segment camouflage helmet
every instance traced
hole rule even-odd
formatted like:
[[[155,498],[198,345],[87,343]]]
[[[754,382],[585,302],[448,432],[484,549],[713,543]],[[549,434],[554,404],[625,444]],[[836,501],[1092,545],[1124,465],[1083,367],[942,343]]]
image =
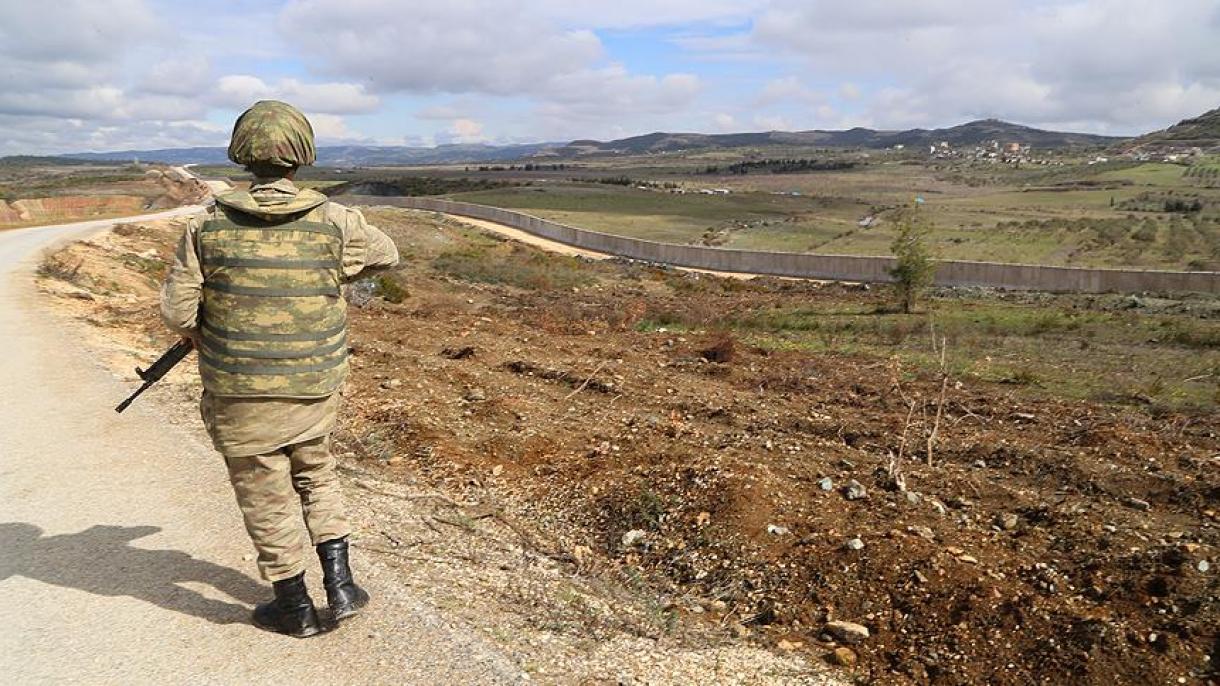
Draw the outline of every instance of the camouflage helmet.
[[[234,163],[245,166],[256,165],[271,165],[285,168],[312,165],[316,158],[313,129],[305,116],[295,107],[281,101],[265,100],[256,103],[242,114],[235,123],[227,155]]]

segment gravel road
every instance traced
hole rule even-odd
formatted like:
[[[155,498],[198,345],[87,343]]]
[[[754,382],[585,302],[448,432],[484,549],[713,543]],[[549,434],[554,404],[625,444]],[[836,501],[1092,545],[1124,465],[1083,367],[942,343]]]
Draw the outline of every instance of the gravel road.
[[[131,380],[115,379],[78,346],[77,324],[43,310],[31,281],[38,253],[57,240],[83,237],[120,221],[143,220],[189,212],[193,207],[156,215],[0,232],[0,379],[0,555],[0,680],[6,683],[169,684],[314,684],[318,683],[473,684],[521,683],[523,676],[510,659],[470,628],[451,621],[410,594],[386,567],[369,576],[375,601],[369,612],[335,632],[303,641],[261,632],[247,621],[252,605],[270,592],[255,576],[250,551],[221,461],[194,425],[177,426],[147,397],[120,417],[111,409],[134,387]],[[369,560],[357,557],[357,573],[366,571]],[[307,579],[319,586],[316,570]]]

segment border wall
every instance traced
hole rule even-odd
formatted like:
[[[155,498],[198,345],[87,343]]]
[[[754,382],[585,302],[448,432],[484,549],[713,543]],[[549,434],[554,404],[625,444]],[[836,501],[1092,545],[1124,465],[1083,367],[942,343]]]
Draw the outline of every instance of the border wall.
[[[470,203],[422,197],[384,196],[345,196],[364,205],[391,205],[463,216],[504,224],[538,236],[576,247],[643,261],[708,270],[851,282],[887,282],[892,280],[889,271],[895,262],[893,257],[861,256],[752,251],[663,243],[609,234],[565,225],[515,211]],[[1068,267],[963,261],[939,261],[935,281],[937,286],[973,286],[1057,292],[1194,292],[1220,294],[1220,272],[1198,272]]]

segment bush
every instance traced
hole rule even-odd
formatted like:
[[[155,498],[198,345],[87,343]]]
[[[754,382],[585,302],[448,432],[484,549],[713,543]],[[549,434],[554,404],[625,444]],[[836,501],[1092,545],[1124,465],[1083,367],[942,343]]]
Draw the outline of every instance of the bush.
[[[393,276],[386,274],[375,276],[374,283],[375,288],[374,294],[393,304],[401,304],[408,296],[408,291]]]
[[[895,219],[897,234],[891,246],[897,263],[889,272],[895,280],[895,287],[903,312],[910,313],[914,311],[917,301],[934,280],[936,267],[927,244],[927,237],[930,232],[930,228],[914,207],[900,209]]]

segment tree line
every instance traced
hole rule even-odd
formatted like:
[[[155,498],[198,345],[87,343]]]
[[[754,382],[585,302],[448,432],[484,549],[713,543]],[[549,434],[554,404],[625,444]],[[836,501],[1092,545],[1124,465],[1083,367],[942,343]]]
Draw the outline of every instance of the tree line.
[[[811,158],[794,158],[792,159],[769,159],[754,161],[744,161],[725,166],[715,165],[707,165],[703,171],[704,174],[721,174],[744,175],[752,173],[767,173],[778,174],[799,173],[817,171],[838,171],[850,169],[856,166],[855,162],[843,160],[822,160]]]

